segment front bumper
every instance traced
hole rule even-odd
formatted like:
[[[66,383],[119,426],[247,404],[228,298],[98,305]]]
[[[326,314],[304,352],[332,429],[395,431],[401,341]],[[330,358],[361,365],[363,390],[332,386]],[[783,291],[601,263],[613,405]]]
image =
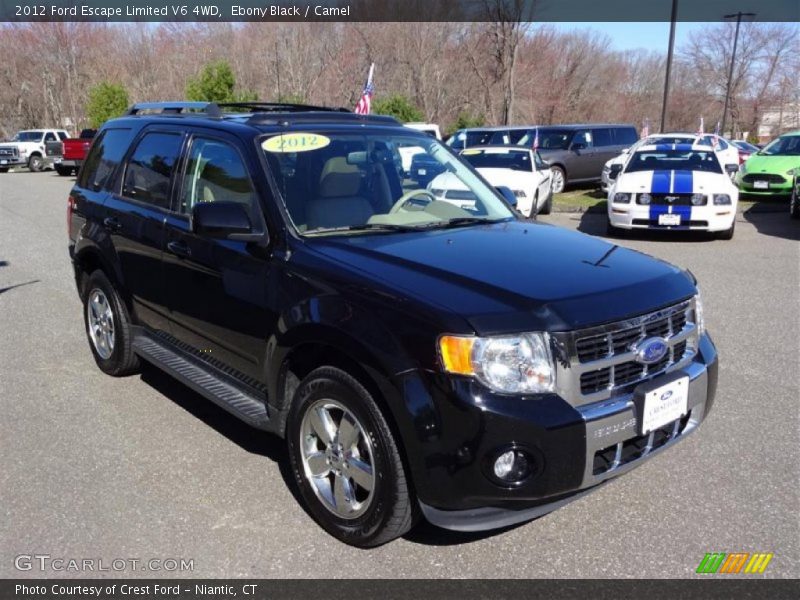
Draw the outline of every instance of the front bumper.
[[[0,167],[4,168],[9,167],[22,166],[26,166],[28,161],[28,157],[10,157],[4,156],[0,158]]]
[[[736,182],[741,194],[766,196],[783,195],[789,195],[792,191],[792,186],[791,179],[789,179],[784,183],[769,183],[769,187],[767,189],[759,188],[760,189],[755,188],[753,183]]]
[[[575,408],[555,394],[532,399],[492,393],[476,384],[438,379],[428,387],[439,409],[438,414],[418,410],[416,444],[406,446],[415,486],[423,514],[435,525],[454,530],[475,531],[507,526],[545,514],[585,494],[606,481],[631,470],[693,432],[706,417],[713,403],[717,379],[717,353],[709,337],[703,335],[696,355],[688,365],[679,368],[690,377],[687,415],[659,431],[653,438],[637,436],[639,418],[632,389],[604,401]],[[534,475],[517,487],[499,486],[486,475],[497,449],[510,446],[524,449],[535,459],[536,467]],[[425,404],[417,397],[405,399],[419,408]],[[420,386],[407,383],[406,389],[420,391]]]
[[[726,231],[731,228],[736,216],[736,204],[718,206],[714,205],[679,207],[683,209],[691,209],[689,219],[682,218],[680,226],[668,226],[660,225],[658,219],[653,217],[649,206],[633,204],[618,204],[610,203],[608,210],[609,220],[612,226],[622,229],[688,230],[693,230],[713,232]]]

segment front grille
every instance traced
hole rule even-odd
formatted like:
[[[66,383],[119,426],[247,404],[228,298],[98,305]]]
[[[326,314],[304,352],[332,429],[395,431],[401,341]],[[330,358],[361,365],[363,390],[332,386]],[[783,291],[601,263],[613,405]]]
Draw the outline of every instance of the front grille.
[[[767,181],[770,183],[778,184],[782,184],[786,182],[785,178],[779,175],[775,174],[747,174],[742,177],[742,181],[746,183],[753,183],[756,181]]]
[[[597,476],[614,470],[621,466],[639,459],[676,438],[682,434],[690,419],[691,412],[683,417],[665,426],[646,435],[638,436],[600,450],[595,453],[593,463],[593,475]]]
[[[16,148],[13,148],[8,147],[4,148],[0,148],[0,156],[11,157],[16,156],[18,151]]]
[[[623,321],[568,334],[555,334],[556,354],[560,357],[557,377],[560,391],[576,405],[602,400],[611,396],[615,390],[632,386],[668,371],[674,366],[683,364],[693,356],[696,343],[688,343],[696,339],[697,331],[694,322],[694,301],[685,301],[671,307]],[[665,339],[668,349],[666,355],[656,363],[647,365],[637,361],[633,348],[637,342],[653,337]]]
[[[651,219],[633,219],[631,224],[646,226],[656,228],[664,228],[664,229],[677,227],[675,226],[668,226],[660,225],[657,219],[649,220]],[[680,227],[708,227],[708,221],[702,220],[683,220],[682,218]]]
[[[693,206],[691,199],[693,194],[651,194],[651,199],[649,204],[656,205],[689,206]],[[701,203],[695,206],[707,205],[707,196],[703,196],[703,199]],[[642,205],[641,194],[637,196],[637,204]]]

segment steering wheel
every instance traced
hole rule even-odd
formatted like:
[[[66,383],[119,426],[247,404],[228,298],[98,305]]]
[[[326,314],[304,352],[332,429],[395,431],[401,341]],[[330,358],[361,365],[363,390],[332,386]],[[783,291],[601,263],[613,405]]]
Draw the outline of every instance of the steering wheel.
[[[389,214],[397,213],[410,199],[419,196],[426,196],[429,204],[438,200],[430,191],[422,189],[416,189],[405,193],[396,201],[390,210]]]

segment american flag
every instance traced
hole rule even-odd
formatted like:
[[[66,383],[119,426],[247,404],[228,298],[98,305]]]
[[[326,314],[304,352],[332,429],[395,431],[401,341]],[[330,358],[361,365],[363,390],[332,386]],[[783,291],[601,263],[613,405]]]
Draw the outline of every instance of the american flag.
[[[355,114],[370,114],[371,106],[371,98],[374,92],[373,80],[374,64],[373,62],[370,67],[368,77],[360,99],[359,100],[355,108]]]
[[[539,137],[538,126],[535,130],[535,135],[533,141],[533,150],[534,152],[538,151],[539,147]]]
[[[700,118],[700,123],[699,128],[697,134],[701,136],[704,135],[704,120],[702,116]]]
[[[649,119],[645,119],[643,123],[643,126],[641,130],[641,139],[645,139],[649,136],[650,132],[649,125]]]

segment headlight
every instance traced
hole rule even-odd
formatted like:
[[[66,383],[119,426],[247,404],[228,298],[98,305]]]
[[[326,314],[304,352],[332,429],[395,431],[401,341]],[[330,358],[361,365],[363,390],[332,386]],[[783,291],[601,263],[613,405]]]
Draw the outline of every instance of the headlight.
[[[705,323],[704,319],[703,306],[699,289],[697,293],[694,298],[695,302],[694,314],[695,312],[695,323],[698,332],[698,336],[702,336],[705,332]]]
[[[706,200],[705,196],[702,194],[693,194],[691,198],[691,204],[695,206],[699,206],[705,204]]]
[[[731,205],[731,199],[728,194],[713,194],[713,201],[714,205]]]
[[[518,335],[481,338],[470,336],[442,336],[439,340],[439,349],[443,367],[447,372],[475,377],[482,383],[494,391],[506,393],[539,393],[552,391],[554,386],[554,370],[547,335],[540,333],[527,333]]]
[[[617,193],[614,195],[613,202],[616,203],[629,203],[631,199],[631,195],[627,193]]]
[[[642,193],[639,197],[638,203],[642,205],[648,205],[651,203],[652,199],[651,195],[647,193]]]
[[[785,173],[790,176],[794,176],[798,171],[798,169],[796,169],[792,168],[794,169],[790,169]]]
[[[513,193],[515,197],[520,198],[525,198],[526,196],[525,192],[521,190],[513,190]]]
[[[19,153],[21,156],[27,154],[28,150],[23,148],[19,150]]]

